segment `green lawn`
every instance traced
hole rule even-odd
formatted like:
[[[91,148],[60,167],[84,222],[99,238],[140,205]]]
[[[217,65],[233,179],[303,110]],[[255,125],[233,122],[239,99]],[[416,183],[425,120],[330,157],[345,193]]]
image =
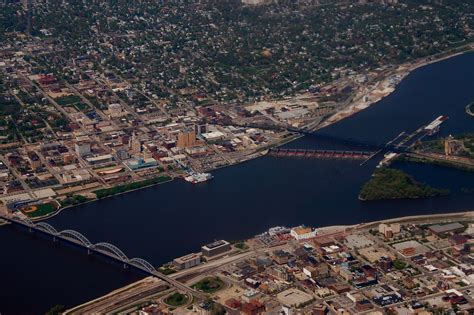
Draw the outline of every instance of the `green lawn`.
[[[394,268],[397,270],[401,270],[405,268],[407,265],[406,263],[400,260],[396,260],[394,261],[393,262]]]
[[[213,293],[223,288],[224,284],[224,283],[220,278],[216,277],[209,277],[201,280],[192,286],[194,288],[205,293]]]
[[[177,307],[180,306],[185,305],[188,301],[188,300],[187,296],[180,293],[176,292],[165,299],[165,303],[171,306]]]
[[[50,214],[56,211],[57,210],[57,206],[55,204],[51,203],[47,203],[43,204],[35,205],[38,209],[37,210],[33,212],[27,213],[25,214],[29,217],[34,218],[45,216]]]
[[[58,103],[58,105],[62,105],[62,106],[80,102],[81,100],[82,99],[78,96],[74,95],[66,95],[68,96],[63,96],[55,99],[56,103]]]
[[[74,105],[79,111],[83,111],[90,108],[89,107],[89,106],[81,102],[77,103],[74,104]]]
[[[89,201],[89,199],[81,195],[73,195],[71,196],[70,196],[61,201],[60,202],[62,207],[64,207],[72,205],[76,205]]]
[[[99,199],[128,191],[145,187],[169,181],[172,179],[168,176],[161,176],[155,178],[142,181],[138,182],[131,183],[110,188],[100,189],[93,192]]]

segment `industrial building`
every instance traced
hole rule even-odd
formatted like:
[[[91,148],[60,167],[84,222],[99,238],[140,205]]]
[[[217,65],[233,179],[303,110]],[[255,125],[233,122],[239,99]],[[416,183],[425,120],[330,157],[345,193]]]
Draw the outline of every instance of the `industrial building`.
[[[466,227],[460,223],[458,222],[453,222],[455,223],[450,223],[442,225],[437,224],[429,226],[428,228],[432,233],[437,234],[441,234],[451,232],[460,232],[464,231]]]

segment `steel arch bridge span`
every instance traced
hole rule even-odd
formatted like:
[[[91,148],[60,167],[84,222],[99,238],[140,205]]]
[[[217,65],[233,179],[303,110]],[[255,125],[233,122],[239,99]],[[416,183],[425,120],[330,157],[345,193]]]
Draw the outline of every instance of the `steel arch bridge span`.
[[[128,263],[129,261],[128,257],[122,252],[119,248],[112,244],[104,242],[103,242],[92,245],[92,248],[97,251],[111,255],[121,261],[124,262]]]
[[[38,222],[40,223],[35,224],[35,227],[39,230],[41,230],[45,232],[49,233],[53,235],[57,235],[59,233],[54,227],[47,223],[43,222]]]
[[[93,246],[92,244],[85,236],[78,232],[74,230],[63,230],[56,235],[61,236],[64,238],[78,242],[84,246],[84,247],[89,248]]]
[[[35,223],[32,221],[27,217],[23,217],[16,216],[12,218],[12,220],[26,224],[26,225],[31,227],[35,227]]]
[[[139,258],[134,258],[130,260],[129,259],[128,263],[133,266],[143,270],[145,270],[152,274],[157,272],[155,268],[150,263],[143,259]]]

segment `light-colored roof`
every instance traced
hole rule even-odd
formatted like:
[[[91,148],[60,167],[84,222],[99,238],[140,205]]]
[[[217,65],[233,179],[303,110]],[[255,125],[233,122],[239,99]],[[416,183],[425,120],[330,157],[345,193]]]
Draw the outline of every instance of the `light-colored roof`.
[[[312,229],[311,228],[299,227],[298,228],[294,228],[293,230],[296,234],[300,235],[307,234],[312,232]]]

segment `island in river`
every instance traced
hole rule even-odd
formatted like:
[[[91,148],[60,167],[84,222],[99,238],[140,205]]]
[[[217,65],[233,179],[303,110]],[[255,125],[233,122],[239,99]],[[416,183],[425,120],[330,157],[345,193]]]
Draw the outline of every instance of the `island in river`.
[[[472,209],[474,195],[463,193],[463,188],[474,189],[473,173],[428,164],[395,162],[393,166],[434,187],[450,189],[451,195],[434,198],[363,202],[356,199],[364,183],[368,181],[378,161],[374,160],[361,167],[357,161],[280,158],[266,156],[249,162],[214,171],[215,180],[199,185],[192,185],[180,180],[100,200],[69,209],[46,221],[58,230],[75,229],[94,242],[106,241],[114,244],[130,257],[142,257],[157,267],[175,258],[198,250],[202,245],[217,239],[245,239],[276,225],[296,226],[303,223],[316,227],[353,224],[403,216],[463,211]],[[21,233],[11,225],[0,229],[0,239],[8,240],[2,243],[5,254],[0,262],[1,278],[2,313],[17,313],[32,314],[47,310],[59,303],[70,307],[104,294],[139,279],[139,275],[76,250],[27,233]],[[473,120],[463,110],[474,97],[474,71],[474,54],[466,54],[416,70],[404,79],[393,93],[374,105],[317,133],[341,138],[349,136],[362,142],[384,144],[402,131],[411,132],[442,114],[451,117],[440,129],[440,137],[474,132]],[[305,137],[286,145],[293,148],[324,149],[348,149],[344,143],[316,136]]]
[[[360,200],[365,201],[399,199],[413,199],[433,197],[447,195],[450,193],[448,189],[442,189],[434,188],[428,185],[417,182],[413,177],[401,170],[389,168],[380,168],[375,171],[372,177],[362,188],[359,197]]]

